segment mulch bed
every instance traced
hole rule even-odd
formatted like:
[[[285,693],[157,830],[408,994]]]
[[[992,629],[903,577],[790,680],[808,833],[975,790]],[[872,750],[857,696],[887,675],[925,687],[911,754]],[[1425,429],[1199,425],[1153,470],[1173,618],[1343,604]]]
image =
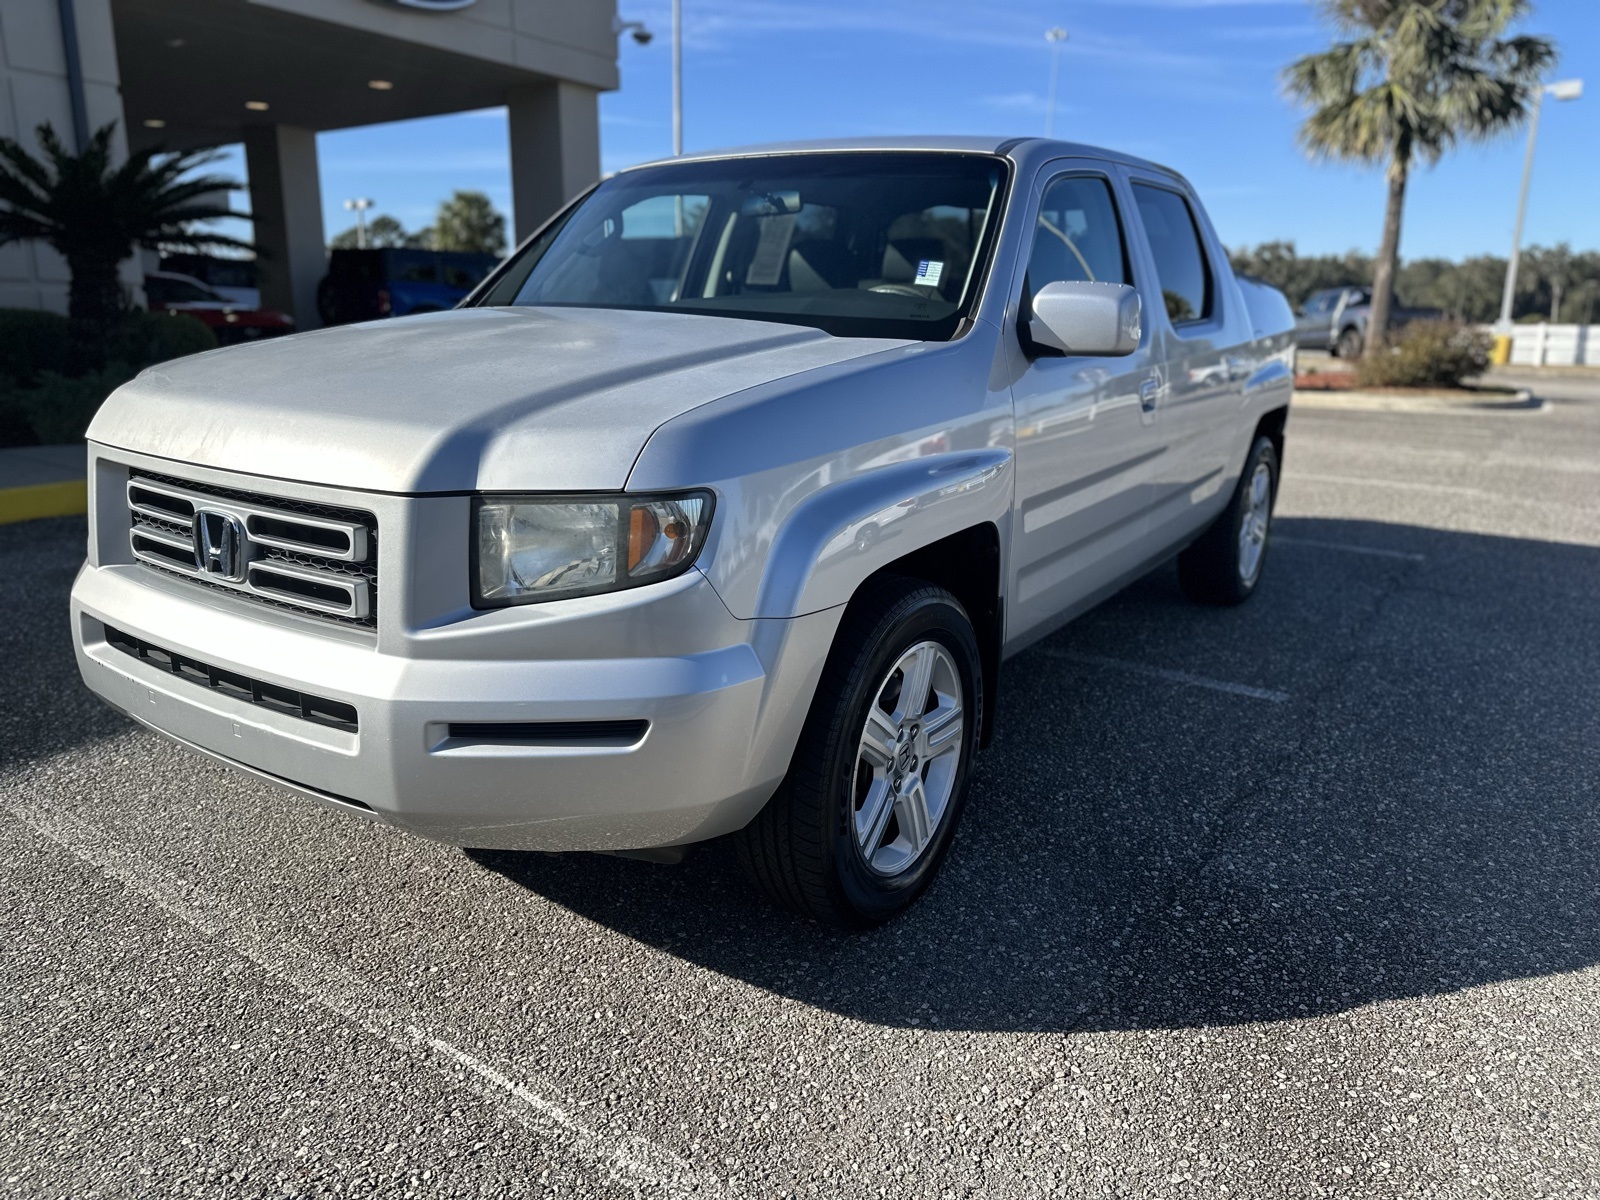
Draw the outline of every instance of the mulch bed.
[[[1343,371],[1296,374],[1293,385],[1297,390],[1308,391],[1343,391],[1355,389],[1355,376],[1353,372]]]

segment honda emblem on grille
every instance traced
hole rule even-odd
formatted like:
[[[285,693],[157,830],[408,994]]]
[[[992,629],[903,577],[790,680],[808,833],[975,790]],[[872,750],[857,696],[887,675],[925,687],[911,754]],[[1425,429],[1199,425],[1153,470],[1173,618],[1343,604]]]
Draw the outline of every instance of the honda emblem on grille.
[[[201,509],[194,513],[193,528],[195,564],[200,571],[219,580],[230,582],[241,582],[245,577],[246,555],[246,535],[243,522],[232,514],[215,510]]]

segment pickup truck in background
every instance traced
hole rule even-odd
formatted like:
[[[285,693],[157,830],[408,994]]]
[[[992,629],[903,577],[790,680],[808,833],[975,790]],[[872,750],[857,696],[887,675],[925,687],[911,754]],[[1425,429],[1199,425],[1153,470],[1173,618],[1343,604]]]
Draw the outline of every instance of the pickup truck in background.
[[[1352,360],[1359,358],[1365,348],[1370,317],[1371,289],[1359,285],[1316,291],[1309,296],[1296,315],[1296,340],[1299,348],[1327,350],[1337,357]],[[1438,319],[1445,315],[1441,310],[1428,308],[1403,308],[1391,307],[1389,327],[1394,330],[1419,319]]]
[[[324,324],[329,326],[446,310],[457,306],[501,261],[491,254],[409,248],[339,249],[330,252],[328,274],[320,281],[317,293],[318,313]]]
[[[455,310],[314,332],[159,364],[111,395],[89,428],[89,556],[73,587],[71,623],[83,680],[107,702],[191,750],[324,806],[465,847],[614,852],[674,862],[691,844],[729,837],[754,880],[777,902],[825,923],[856,928],[885,921],[918,897],[943,862],[1000,707],[1001,663],[1175,555],[1179,582],[1194,601],[1233,606],[1252,596],[1263,575],[1292,384],[1294,318],[1281,292],[1236,276],[1197,196],[1182,175],[1139,158],[1055,140],[947,137],[803,144],[688,156],[620,171],[573,200]]]

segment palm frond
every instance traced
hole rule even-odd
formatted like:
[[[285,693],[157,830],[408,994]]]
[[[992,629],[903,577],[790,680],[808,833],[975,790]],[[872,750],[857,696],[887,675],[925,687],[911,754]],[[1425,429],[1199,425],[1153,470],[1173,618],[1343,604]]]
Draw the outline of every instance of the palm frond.
[[[0,176],[19,179],[36,189],[42,194],[50,185],[51,177],[49,169],[17,142],[9,138],[0,137],[0,157],[9,169],[0,166]]]
[[[1525,118],[1538,79],[1554,60],[1554,49],[1545,38],[1501,36],[1530,10],[1529,0],[1324,0],[1323,13],[1344,38],[1322,52],[1306,56],[1289,65],[1283,76],[1286,92],[1310,111],[1300,127],[1299,141],[1311,156],[1371,163],[1392,159],[1391,170],[1404,174],[1413,156],[1433,162],[1460,139],[1484,140],[1505,132]]]
[[[0,246],[12,241],[35,240],[47,240],[50,228],[46,221],[13,211],[0,211]]]
[[[115,122],[97,129],[81,152],[71,153],[47,122],[36,130],[39,153],[32,153],[10,139],[0,138],[0,242],[23,239],[47,242],[65,257],[73,274],[73,316],[102,322],[116,311],[115,289],[78,288],[79,279],[114,278],[117,265],[139,247],[171,246],[197,250],[250,248],[248,242],[206,229],[207,223],[224,218],[248,219],[214,198],[239,186],[233,179],[201,171],[220,157],[215,151],[169,153],[156,147],[135,151],[116,164],[114,153]]]
[[[140,240],[139,244],[148,249],[179,249],[199,251],[216,250],[254,250],[253,243],[210,231],[174,230],[168,233]]]

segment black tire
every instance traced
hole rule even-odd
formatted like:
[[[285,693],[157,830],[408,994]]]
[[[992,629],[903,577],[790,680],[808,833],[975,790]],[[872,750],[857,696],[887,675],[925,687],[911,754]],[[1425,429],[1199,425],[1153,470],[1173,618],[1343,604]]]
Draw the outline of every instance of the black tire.
[[[1334,355],[1344,360],[1353,362],[1361,357],[1363,349],[1363,338],[1358,329],[1352,327],[1345,330],[1339,335],[1334,347]]]
[[[1228,505],[1203,535],[1178,555],[1179,583],[1191,601],[1226,606],[1241,604],[1253,594],[1263,574],[1270,542],[1270,516],[1278,485],[1279,465],[1276,449],[1268,436],[1257,436]],[[1265,524],[1260,528],[1259,551],[1252,566],[1245,560],[1242,548],[1243,520],[1256,509],[1251,502],[1251,488],[1259,468],[1264,466],[1268,472]]]
[[[943,861],[965,802],[982,716],[981,660],[973,628],[961,604],[947,591],[913,579],[889,577],[873,581],[850,605],[837,634],[785,780],[759,815],[734,837],[741,862],[755,883],[778,905],[836,928],[863,929],[879,925],[906,909],[928,886]],[[911,648],[932,640],[945,650],[961,679],[962,726],[953,788],[924,850],[898,874],[884,875],[870,866],[856,834],[858,752],[870,705],[879,702],[882,682]]]

